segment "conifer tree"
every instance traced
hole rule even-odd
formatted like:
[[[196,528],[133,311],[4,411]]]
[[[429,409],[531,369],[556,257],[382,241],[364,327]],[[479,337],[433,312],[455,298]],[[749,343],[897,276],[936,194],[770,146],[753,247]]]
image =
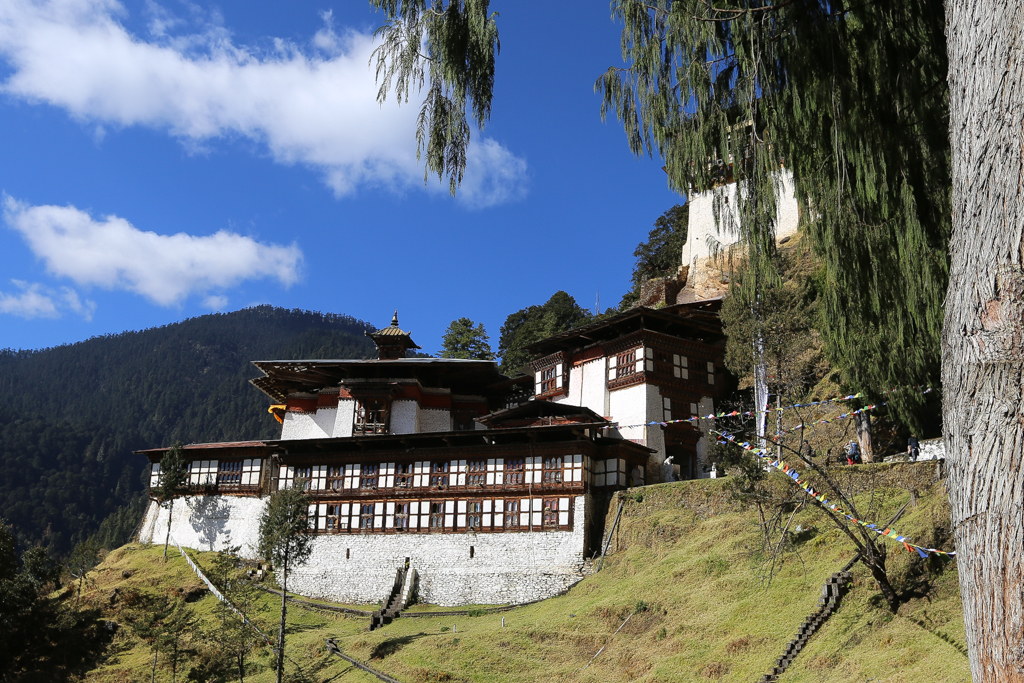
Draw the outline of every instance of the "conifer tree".
[[[489,338],[482,323],[476,324],[469,318],[463,317],[451,322],[443,337],[442,351],[439,357],[446,358],[486,360],[494,360],[494,355],[489,344]]]
[[[304,491],[305,481],[300,479],[291,487],[279,490],[272,494],[260,520],[259,531],[259,549],[262,556],[271,562],[276,572],[280,570],[279,581],[282,596],[277,653],[277,683],[282,683],[283,678],[287,605],[287,580],[289,567],[306,562],[312,550],[312,537],[309,533],[308,512],[309,499]]]
[[[189,477],[188,470],[188,464],[184,457],[180,442],[176,442],[164,455],[161,460],[158,475],[157,485],[151,489],[151,495],[161,506],[166,505],[168,509],[168,519],[163,557],[166,562],[172,520],[174,499],[186,491]]]

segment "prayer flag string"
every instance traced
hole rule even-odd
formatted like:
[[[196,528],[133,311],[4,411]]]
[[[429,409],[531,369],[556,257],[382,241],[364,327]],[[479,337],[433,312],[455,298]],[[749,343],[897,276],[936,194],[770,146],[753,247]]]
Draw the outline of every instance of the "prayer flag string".
[[[732,435],[710,429],[711,433],[750,452],[773,468],[778,470],[790,478],[804,490],[805,494],[810,495],[822,505],[853,522],[878,534],[901,544],[910,552],[916,552],[920,557],[925,558],[930,554],[951,557],[957,555],[955,551],[943,551],[932,548],[926,548],[909,542],[905,537],[900,535],[890,528],[880,529],[875,525],[856,518],[848,513],[811,486],[802,478],[797,470],[783,460],[777,460],[771,455],[769,450],[756,447],[747,442],[740,442]]]
[[[626,425],[611,424],[600,427],[604,429],[623,429],[647,426],[666,426],[671,424],[688,423],[694,423],[704,420],[714,420],[735,417],[751,417],[756,415],[756,411],[731,411],[664,421],[655,421]],[[798,408],[806,408],[858,399],[866,395],[862,392],[850,395],[801,404],[799,403],[779,408],[766,408],[764,413],[781,412]],[[862,411],[855,411],[851,413],[845,413],[839,417],[829,419],[832,420],[845,418]],[[929,393],[934,390],[930,387],[923,388],[919,385],[913,388],[922,389],[922,394]],[[882,392],[883,395],[893,393],[902,389],[898,388]],[[823,420],[806,424],[822,424],[829,420]],[[884,403],[870,405],[871,409],[884,405]],[[794,431],[805,425],[800,425],[789,431]]]

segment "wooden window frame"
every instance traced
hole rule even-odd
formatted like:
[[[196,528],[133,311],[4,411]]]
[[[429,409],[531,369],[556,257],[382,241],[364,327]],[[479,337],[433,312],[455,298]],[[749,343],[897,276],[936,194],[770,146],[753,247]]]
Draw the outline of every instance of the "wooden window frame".
[[[414,463],[396,463],[395,488],[412,488],[414,479]]]
[[[466,500],[466,528],[481,532],[482,528],[483,513],[484,507],[482,499]]]
[[[520,501],[517,497],[516,499],[505,499],[503,507],[504,521],[503,528],[506,530],[520,530]]]
[[[375,503],[359,503],[359,529],[361,532],[370,531],[374,531],[374,513]]]
[[[625,377],[636,375],[637,350],[641,350],[637,347],[616,355],[615,378],[618,379]]]
[[[429,480],[430,487],[450,487],[451,473],[450,461],[431,461],[430,465]]]
[[[563,484],[564,456],[547,456],[543,458],[542,483],[546,485]]]
[[[411,531],[410,522],[410,502],[406,501],[394,501],[395,508],[393,515],[393,528],[395,532],[405,533]]]
[[[376,463],[360,464],[359,485],[359,490],[373,490],[379,488],[380,474],[380,464]]]
[[[541,529],[559,529],[559,520],[558,497],[552,497],[550,498],[542,498],[541,508],[542,516],[542,520]]]
[[[519,486],[524,484],[525,480],[525,458],[504,458],[504,475],[503,480],[505,486]]]
[[[389,398],[361,398],[356,400],[353,415],[353,423],[352,436],[360,436],[386,434],[390,433],[389,428],[389,422],[391,414],[391,407]]]
[[[466,486],[481,486],[485,485],[487,476],[487,459],[467,461]]]
[[[429,524],[428,528],[430,532],[440,531],[444,531],[445,511],[445,501],[430,501],[428,510],[429,518]]]

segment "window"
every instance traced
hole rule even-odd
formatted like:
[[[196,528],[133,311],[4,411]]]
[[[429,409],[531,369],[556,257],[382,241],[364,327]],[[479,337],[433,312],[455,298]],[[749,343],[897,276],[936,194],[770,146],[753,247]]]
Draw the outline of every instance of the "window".
[[[397,466],[395,482],[395,486],[401,488],[406,488],[412,485],[413,475],[413,463],[399,463]]]
[[[377,488],[378,484],[378,476],[379,466],[376,464],[365,464],[361,466],[360,479],[360,488]]]
[[[343,488],[344,482],[344,466],[329,466],[326,482],[326,487],[328,490],[339,491]]]
[[[341,530],[341,504],[332,504],[328,503],[326,507],[326,530],[329,532],[336,532]]]
[[[715,366],[713,362],[707,362],[708,378],[708,384],[712,385],[715,383],[714,374],[715,370]]]
[[[675,354],[673,356],[673,373],[674,377],[684,379],[689,379],[688,368],[688,357]]]
[[[409,527],[409,503],[396,503],[393,521],[394,529],[397,531],[408,531]]]
[[[218,461],[214,460],[212,461],[192,461],[189,465],[189,484],[195,486],[203,486],[212,485],[217,483]]]
[[[432,502],[430,505],[430,528],[433,530],[443,529],[444,525],[444,502]]]
[[[303,480],[302,488],[307,491],[311,489],[311,482],[313,474],[313,468],[306,466],[304,467],[296,467],[294,470],[294,479],[296,480],[300,479]]]
[[[430,486],[447,486],[449,483],[449,462],[445,461],[440,462],[433,462],[431,465]]]
[[[388,434],[388,400],[383,398],[357,400],[354,416],[353,436],[380,434]]]
[[[504,525],[506,529],[518,529],[519,527],[520,516],[519,512],[520,504],[520,500],[509,500],[505,502],[505,508]]]
[[[671,398],[667,397],[663,397],[663,419],[666,423],[673,419],[672,412],[672,403]]]
[[[522,484],[524,481],[524,473],[525,467],[523,459],[505,459],[504,484]]]
[[[362,530],[372,530],[374,519],[374,504],[362,504],[360,507],[359,528]]]
[[[563,458],[559,456],[557,457],[548,457],[543,460],[543,483],[548,484],[562,483]]]
[[[545,528],[558,526],[558,498],[543,499],[543,511],[542,524]]]
[[[466,484],[472,486],[479,486],[485,484],[486,478],[486,461],[482,460],[478,461],[469,461],[468,466],[468,470]]]
[[[616,374],[616,378],[628,376],[635,374],[636,370],[636,361],[637,349],[622,353],[617,355],[615,368]]]
[[[542,393],[546,393],[552,391],[556,388],[556,367],[551,367],[541,370],[541,389]]]
[[[476,530],[481,529],[481,517],[483,509],[483,505],[482,501],[467,501],[467,517],[466,519],[467,527]]]

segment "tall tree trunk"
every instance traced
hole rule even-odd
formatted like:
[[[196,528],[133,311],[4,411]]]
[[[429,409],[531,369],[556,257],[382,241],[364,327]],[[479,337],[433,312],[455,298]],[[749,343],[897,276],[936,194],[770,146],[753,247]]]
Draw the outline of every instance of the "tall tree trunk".
[[[864,412],[854,416],[854,422],[857,439],[860,449],[863,462],[870,463],[875,462],[872,443],[872,438],[870,417],[870,413]]]
[[[154,646],[154,658],[153,662],[151,683],[155,683],[155,677],[157,665],[158,657],[158,649]]]
[[[165,545],[163,555],[164,562],[167,560],[169,539],[171,527],[173,508],[174,499],[172,497],[169,507],[168,520],[165,538]]]
[[[287,561],[282,563],[282,583],[281,587],[282,593],[281,614],[279,632],[277,660],[277,683],[282,683],[284,662],[285,627],[286,619],[287,573]]]
[[[1024,509],[1024,394],[1024,270],[1022,264],[1024,221],[1024,144],[1021,128],[1024,117],[1024,0],[946,0],[953,194],[953,223],[950,276],[942,344],[943,415],[952,517],[971,671],[975,683],[1024,683],[1024,519],[1020,510]]]

